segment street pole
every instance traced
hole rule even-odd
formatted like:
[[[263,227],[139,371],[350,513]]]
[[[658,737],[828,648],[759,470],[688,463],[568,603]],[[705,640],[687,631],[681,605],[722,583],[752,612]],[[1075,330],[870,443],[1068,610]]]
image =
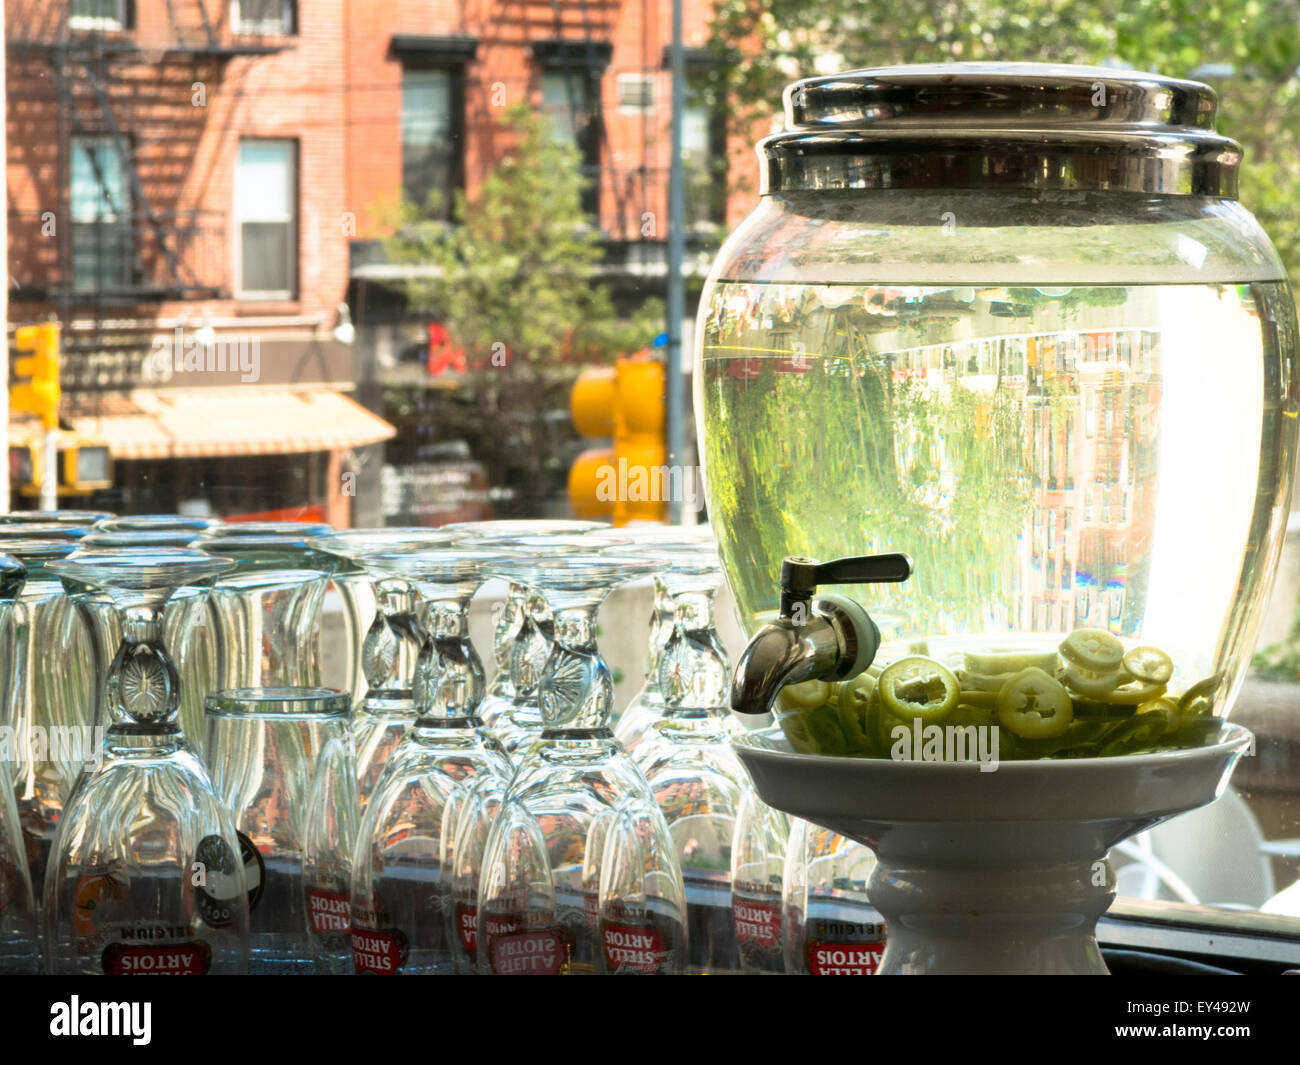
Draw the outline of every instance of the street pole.
[[[680,467],[685,458],[683,435],[684,423],[684,400],[682,354],[682,328],[684,312],[684,173],[682,157],[685,85],[684,69],[682,0],[673,0],[670,57],[672,110],[671,123],[671,154],[669,170],[667,303],[666,448],[668,468]],[[670,520],[675,524],[681,524],[683,513],[683,499],[675,492],[670,501]],[[669,483],[686,484],[685,471],[681,470],[681,478],[669,478]]]

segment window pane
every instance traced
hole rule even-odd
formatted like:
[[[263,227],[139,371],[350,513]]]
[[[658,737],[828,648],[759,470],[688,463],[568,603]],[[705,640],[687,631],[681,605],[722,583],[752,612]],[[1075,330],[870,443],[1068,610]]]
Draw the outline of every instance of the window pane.
[[[293,281],[290,269],[290,226],[284,223],[244,222],[241,227],[242,289],[247,292],[288,292],[292,287]]]
[[[102,28],[109,28],[121,25],[121,0],[71,0],[69,8],[69,22],[74,27],[96,26]]]
[[[542,110],[552,123],[552,136],[556,141],[569,143],[582,150],[578,139],[589,120],[588,79],[584,73],[577,71],[549,71],[542,74]]]
[[[286,33],[290,32],[289,5],[285,0],[238,0],[238,22],[239,30],[244,33],[263,33],[267,34]]]
[[[457,177],[457,154],[456,133],[452,112],[451,71],[432,69],[406,69],[403,75],[401,123],[402,139],[402,171],[403,189],[409,198],[420,205],[425,203],[431,190],[443,192],[445,207]]]
[[[235,216],[242,221],[288,222],[293,218],[292,197],[292,144],[280,141],[244,141],[240,146],[235,181]]]
[[[78,139],[73,140],[71,151],[71,217],[74,222],[92,221],[96,219],[113,220],[128,213],[122,158],[115,145],[107,139]]]

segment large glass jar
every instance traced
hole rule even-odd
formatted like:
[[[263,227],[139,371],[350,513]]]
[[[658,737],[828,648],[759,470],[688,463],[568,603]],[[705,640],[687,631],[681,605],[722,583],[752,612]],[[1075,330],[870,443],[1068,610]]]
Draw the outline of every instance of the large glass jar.
[[[878,662],[919,654],[947,665],[962,688],[1000,696],[1008,667],[1053,669],[1078,706],[1103,706],[1123,688],[1118,718],[1140,700],[1169,721],[1226,713],[1253,646],[1282,542],[1295,468],[1299,388],[1296,312],[1284,269],[1265,233],[1236,198],[1240,146],[1214,132],[1216,96],[1204,85],[1113,69],[1015,64],[954,64],[859,71],[798,82],[785,92],[786,129],[759,143],[762,200],[721,249],[700,299],[694,382],[711,516],[742,619],[751,634],[778,608],[781,558],[794,555],[823,559],[897,550],[913,557],[914,575],[904,584],[824,587],[862,602],[885,636]],[[802,749],[854,754],[852,725],[829,737],[801,733]],[[1082,742],[1072,754],[1123,753],[1154,741],[1149,729],[1119,746]],[[846,709],[826,685],[797,697]]]

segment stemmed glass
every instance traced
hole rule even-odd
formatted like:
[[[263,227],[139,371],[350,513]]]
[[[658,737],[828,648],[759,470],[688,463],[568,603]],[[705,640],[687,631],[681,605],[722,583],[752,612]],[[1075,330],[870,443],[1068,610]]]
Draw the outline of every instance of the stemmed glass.
[[[206,532],[195,546],[206,553],[235,559],[239,566],[213,583],[208,608],[216,626],[218,658],[216,688],[224,690],[258,687],[321,687],[318,616],[328,582],[338,563],[338,558],[310,546],[309,540],[333,532],[327,524],[275,522],[226,525]]]
[[[732,671],[714,627],[714,598],[723,578],[717,553],[697,551],[692,554],[674,554],[671,568],[659,577],[674,607],[672,633],[659,655],[657,689],[663,702],[659,718],[650,722],[630,752],[647,779],[668,824],[685,879],[691,950],[691,970],[700,973],[736,972],[740,967],[739,948],[732,911],[731,853],[738,809],[751,784],[728,739],[738,728],[727,707]]]
[[[869,900],[868,885],[878,861],[871,849],[819,826],[794,817],[791,826],[783,875],[784,915],[782,938],[786,972],[815,975],[874,975],[883,952],[886,934],[883,918]]]
[[[479,971],[487,973],[571,973],[605,971],[677,971],[685,964],[685,893],[668,830],[643,775],[608,729],[613,700],[612,677],[596,646],[596,618],[599,605],[615,586],[663,570],[664,562],[620,554],[524,557],[497,564],[495,573],[543,593],[553,618],[554,641],[537,690],[543,727],[539,740],[525,751],[490,827],[479,876],[477,946]],[[467,825],[481,816],[473,809],[465,814]]]
[[[674,631],[676,606],[669,579],[673,569],[654,576],[655,595],[649,634],[646,677],[643,686],[619,715],[615,725],[615,735],[631,751],[638,742],[643,732],[661,716],[664,704],[659,682],[659,660]],[[716,542],[708,524],[693,526],[647,526],[631,530],[637,552],[650,551],[670,558],[675,566],[680,558],[690,558],[717,553]],[[606,537],[606,533],[596,533],[597,538]]]
[[[164,622],[164,638],[182,677],[181,721],[185,735],[196,740],[202,736],[204,694],[215,683],[216,653],[212,626],[208,625],[207,588],[179,588],[168,602]],[[214,523],[211,519],[192,519],[163,515],[140,518],[119,518],[102,521],[79,544],[81,550],[188,548]],[[88,589],[75,599],[88,618],[94,637],[96,688],[102,694],[107,668],[120,641],[119,616],[110,596],[102,590]],[[96,707],[95,724],[104,724],[105,715],[101,697]]]
[[[743,793],[737,815],[731,850],[731,883],[733,923],[739,950],[741,972],[751,974],[781,974],[785,972],[783,953],[783,876],[789,836],[789,823],[785,814],[768,806],[751,787]]]
[[[384,768],[365,808],[354,854],[351,903],[354,962],[358,973],[409,974],[454,972],[460,951],[452,901],[452,874],[457,823],[469,786],[482,775],[504,781],[511,770],[498,743],[484,728],[477,712],[485,690],[484,667],[468,636],[469,601],[487,576],[486,568],[502,561],[501,553],[464,549],[416,551],[365,556],[364,563],[372,572],[400,578],[417,588],[423,608],[424,637],[415,674],[414,697],[417,717]]]
[[[101,761],[87,773],[64,810],[54,842],[44,889],[48,972],[70,974],[188,974],[245,972],[248,959],[248,905],[238,842],[231,819],[199,761],[183,742],[179,723],[180,679],[163,639],[164,607],[176,588],[197,586],[235,567],[233,561],[187,550],[158,549],[146,551],[89,552],[49,563],[49,568],[71,583],[107,589],[121,614],[122,641],[107,674],[106,701],[110,721]]]
[[[25,842],[19,821],[9,769],[12,752],[4,748],[0,757],[0,975],[7,975],[39,972],[41,965],[41,947],[36,908]],[[12,674],[12,646],[11,611],[25,579],[25,569],[18,560],[8,555],[0,555],[0,677],[9,678]]]
[[[27,851],[38,911],[43,903],[38,886],[43,882],[50,846],[65,805],[69,800],[87,763],[98,756],[99,742],[94,730],[98,698],[94,665],[95,635],[85,614],[76,606],[76,593],[85,589],[68,589],[48,567],[76,550],[85,527],[32,525],[6,526],[0,532],[15,537],[0,539],[0,551],[18,560],[26,568],[26,580],[11,607],[6,649],[3,724],[13,730],[8,735],[10,779]],[[41,538],[26,538],[32,531]]]
[[[0,525],[56,525],[89,529],[101,521],[114,519],[116,516],[108,512],[64,510],[52,511],[15,511],[0,515]]]
[[[363,700],[355,704],[352,725],[360,801],[364,805],[386,763],[416,716],[412,692],[417,658],[424,639],[417,594],[405,579],[370,570],[365,563],[366,556],[380,553],[446,547],[455,542],[456,535],[442,530],[423,527],[399,527],[383,529],[349,530],[311,539],[308,544],[343,560],[335,576],[336,585],[347,588],[351,605],[345,613],[356,613],[349,627],[359,632],[365,622],[364,638],[349,639],[349,651],[355,653],[361,676],[351,687],[365,692]]]
[[[512,650],[526,622],[528,592],[522,586],[510,583],[506,600],[495,611],[493,654],[495,669],[480,709],[480,715],[490,728],[500,715],[510,710],[515,696],[510,667]],[[452,524],[443,528],[465,541],[499,540],[504,538],[554,536],[572,537],[607,528],[603,523],[572,520],[522,520],[504,519]]]
[[[508,671],[511,696],[508,705],[499,704],[491,727],[512,761],[517,762],[523,751],[540,737],[543,727],[543,716],[540,704],[540,682],[553,645],[554,623],[546,598],[537,590],[510,580],[510,596],[505,606],[509,612],[511,602],[517,602],[520,614],[508,654]],[[480,549],[541,556],[598,554],[632,544],[631,538],[608,533],[608,526],[598,526],[599,534],[549,534],[482,538],[474,540],[473,545]]]

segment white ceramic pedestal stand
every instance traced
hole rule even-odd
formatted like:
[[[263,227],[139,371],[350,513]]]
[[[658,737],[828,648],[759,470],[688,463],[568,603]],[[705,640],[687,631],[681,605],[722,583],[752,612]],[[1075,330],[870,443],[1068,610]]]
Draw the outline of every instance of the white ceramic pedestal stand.
[[[1005,762],[989,773],[972,764],[906,762],[794,754],[778,727],[737,736],[733,742],[765,803],[870,846],[880,860],[869,886],[871,901],[887,921],[886,949],[878,971],[883,974],[1108,974],[1095,937],[1095,924],[1114,898],[1115,876],[1105,856],[1111,846],[1165,818],[1202,806],[1221,793],[1239,756],[1251,745],[1251,734],[1240,726],[1226,724],[1214,746],[1124,757]]]

